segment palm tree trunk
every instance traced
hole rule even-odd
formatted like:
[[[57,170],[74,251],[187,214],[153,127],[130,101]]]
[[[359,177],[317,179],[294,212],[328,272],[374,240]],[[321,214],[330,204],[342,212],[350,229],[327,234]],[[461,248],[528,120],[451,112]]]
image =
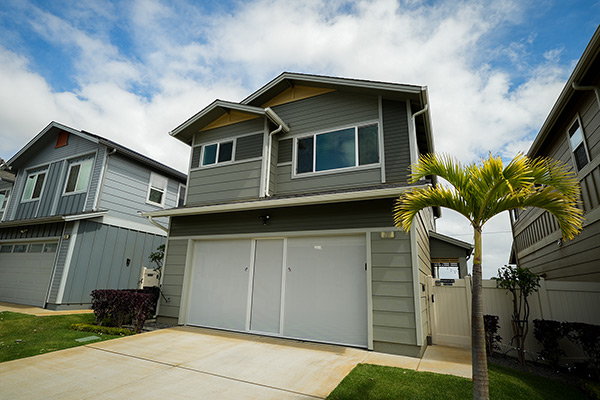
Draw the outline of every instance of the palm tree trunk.
[[[473,400],[489,400],[489,386],[486,354],[485,345],[485,335],[483,315],[482,274],[482,253],[481,228],[474,226],[474,234],[475,254],[473,263],[472,296],[472,364],[473,390]]]

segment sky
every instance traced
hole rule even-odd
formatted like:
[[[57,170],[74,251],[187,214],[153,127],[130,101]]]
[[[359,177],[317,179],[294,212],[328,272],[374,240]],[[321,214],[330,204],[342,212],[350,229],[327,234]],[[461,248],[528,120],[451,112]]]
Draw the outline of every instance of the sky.
[[[0,158],[7,160],[52,121],[103,136],[185,172],[190,149],[167,133],[217,98],[238,102],[284,71],[318,74],[428,86],[436,151],[450,154],[463,163],[476,162],[491,153],[508,160],[520,152],[526,152],[600,21],[600,0],[494,0],[434,1],[402,0],[344,1],[338,0],[174,1],[142,0],[138,1],[58,0],[49,1],[3,0],[0,4]],[[507,215],[501,214],[483,228],[483,278],[494,276],[498,268],[507,263],[512,239]],[[472,232],[465,219],[445,209],[437,224],[438,232],[472,243]]]

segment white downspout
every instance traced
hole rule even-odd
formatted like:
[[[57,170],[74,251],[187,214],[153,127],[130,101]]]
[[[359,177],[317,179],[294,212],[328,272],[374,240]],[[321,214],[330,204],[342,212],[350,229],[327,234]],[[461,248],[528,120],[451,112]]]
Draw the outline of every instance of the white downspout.
[[[600,108],[600,87],[596,86],[579,86],[576,82],[572,82],[572,88],[575,90],[581,90],[583,91],[588,90],[592,90],[595,92],[596,98],[599,106]]]
[[[417,140],[416,127],[416,123],[415,121],[416,117],[428,111],[428,104],[426,104],[423,109],[420,110],[411,115],[411,119],[413,130],[413,131],[410,137],[410,143],[413,148],[414,155],[414,159],[411,159],[411,163],[413,163],[419,160],[419,152]]]
[[[269,197],[270,175],[271,156],[272,152],[272,139],[274,135],[278,133],[283,129],[283,125],[279,125],[279,127],[273,131],[269,133],[268,147],[267,152],[267,161],[265,177],[264,188],[264,197]]]

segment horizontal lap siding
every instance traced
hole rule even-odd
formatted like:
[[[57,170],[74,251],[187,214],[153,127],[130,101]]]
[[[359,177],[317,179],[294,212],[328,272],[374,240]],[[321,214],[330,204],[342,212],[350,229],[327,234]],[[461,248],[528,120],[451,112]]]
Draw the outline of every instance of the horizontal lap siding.
[[[292,165],[281,165],[277,167],[277,193],[282,194],[308,192],[315,192],[337,188],[367,186],[380,183],[381,179],[381,173],[379,168],[368,169],[364,169],[357,171],[342,172],[317,176],[296,178],[291,179],[292,169]]]
[[[188,240],[183,240],[169,239],[166,252],[165,259],[164,276],[162,286],[163,295],[160,299],[159,316],[173,318],[178,318],[181,304],[181,299]]]
[[[395,232],[395,237],[391,239],[382,239],[380,233],[371,233],[372,294],[373,302],[373,330],[374,350],[380,350],[393,351],[394,345],[416,345],[415,310],[413,296],[413,284],[410,240],[409,236],[401,232]]]
[[[189,184],[187,198],[187,205],[201,204],[205,202],[257,198],[259,194],[261,167],[261,160],[231,164],[196,170],[190,172]]]
[[[539,274],[544,274],[547,280],[558,279],[562,280],[583,281],[600,281],[600,271],[598,267],[600,260],[600,220],[586,227],[582,233],[574,240],[565,242],[559,247],[556,241],[552,241],[544,247],[525,256],[521,257],[520,261],[521,265],[529,268],[533,271]]]
[[[194,141],[194,145],[201,145],[205,143],[210,143],[236,137],[264,131],[264,117],[254,119],[205,131],[198,132],[195,136]]]
[[[565,242],[561,247],[556,243],[560,237],[559,227],[555,219],[549,214],[538,209],[529,208],[524,210],[519,210],[519,218],[514,225],[517,254],[521,266],[530,268],[536,272],[545,274],[547,279],[572,280],[587,280],[600,281],[600,272],[597,268],[600,257],[600,247],[595,243],[600,243],[600,221],[591,220],[591,225],[585,226],[583,233],[571,241]],[[592,218],[593,213],[597,213],[600,202],[600,167],[598,163],[600,156],[600,109],[593,92],[576,92],[581,98],[569,109],[563,113],[563,118],[554,127],[539,153],[561,161],[573,168],[572,156],[568,142],[567,130],[577,115],[579,116],[590,157],[590,163],[578,173],[582,191],[581,197],[586,218]]]
[[[385,162],[385,166],[386,182],[406,182],[409,173],[408,168],[410,164],[410,153],[408,123],[407,110],[406,102],[394,101],[383,99],[382,104]]]
[[[374,201],[354,202],[347,202],[321,205],[279,208],[226,213],[177,217],[173,217],[171,222],[170,237],[229,234],[284,232],[289,232],[330,229],[349,229],[353,228],[393,226],[392,215],[393,200],[388,199]],[[266,214],[271,215],[268,224],[264,225],[259,217]]]
[[[379,117],[378,97],[337,91],[273,107],[274,109],[291,128],[290,132],[279,136],[281,149],[278,149],[278,164],[292,161],[292,154],[293,140],[289,137],[321,132],[354,125],[369,121],[377,121]],[[276,194],[307,192],[346,187],[356,187],[381,183],[381,173],[379,167],[372,169],[308,176],[292,179],[292,165],[281,166],[277,166],[276,180]]]
[[[151,172],[148,168],[122,157],[118,153],[109,157],[107,170],[105,174],[99,206],[100,209],[108,209],[111,215],[149,225],[147,219],[139,215],[137,211],[148,212],[161,210],[161,207],[146,203]],[[178,181],[160,172],[156,173],[168,179],[164,208],[177,207]],[[166,224],[166,220],[158,218],[159,222]]]

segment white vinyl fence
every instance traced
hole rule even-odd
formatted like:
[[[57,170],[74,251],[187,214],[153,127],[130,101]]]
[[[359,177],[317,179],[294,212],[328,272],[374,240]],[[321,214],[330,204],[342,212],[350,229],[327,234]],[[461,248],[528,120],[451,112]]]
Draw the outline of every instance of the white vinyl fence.
[[[541,278],[539,291],[528,297],[530,307],[529,330],[526,341],[526,349],[528,353],[528,359],[535,359],[541,348],[533,334],[533,319],[541,319],[574,322],[581,322],[600,325],[600,283],[586,282],[546,281]],[[456,279],[452,285],[436,285],[436,279],[429,278],[428,284],[433,297],[429,299],[431,306],[431,326],[433,343],[450,346],[469,347],[471,343],[471,277]],[[495,280],[483,280],[484,314],[499,315],[500,333],[503,351],[515,357],[517,352],[513,350],[510,341],[513,336],[511,327],[512,303],[512,295],[504,289],[496,288]],[[567,352],[566,360],[582,358],[580,352],[565,339],[560,343]]]

